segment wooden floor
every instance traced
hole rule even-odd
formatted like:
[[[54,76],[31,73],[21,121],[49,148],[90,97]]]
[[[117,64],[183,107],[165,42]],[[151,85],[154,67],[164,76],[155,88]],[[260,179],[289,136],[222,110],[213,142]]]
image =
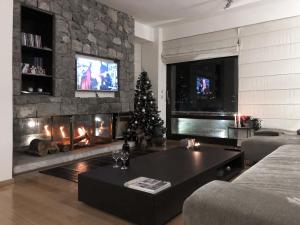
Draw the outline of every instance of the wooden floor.
[[[4,187],[0,188],[0,224],[3,225],[130,225],[130,223],[114,216],[88,206],[86,204],[82,203],[77,200],[77,183],[46,175],[35,172],[36,173],[26,174],[15,177],[15,183]],[[182,225],[182,217],[180,215],[168,223],[168,225]]]

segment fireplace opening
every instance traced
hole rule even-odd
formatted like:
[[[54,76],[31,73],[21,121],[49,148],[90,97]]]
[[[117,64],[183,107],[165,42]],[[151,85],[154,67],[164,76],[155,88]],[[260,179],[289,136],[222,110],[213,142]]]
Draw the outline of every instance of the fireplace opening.
[[[33,118],[19,119],[14,122],[14,149],[18,151],[24,151],[36,155],[45,155],[45,152],[50,153],[72,151],[70,150],[86,147],[109,143],[113,141],[113,129],[114,125],[113,114],[95,114],[93,115],[83,115],[61,116],[55,116],[48,118]],[[42,148],[43,153],[39,153],[39,148]],[[45,148],[49,148],[49,151],[45,150]]]

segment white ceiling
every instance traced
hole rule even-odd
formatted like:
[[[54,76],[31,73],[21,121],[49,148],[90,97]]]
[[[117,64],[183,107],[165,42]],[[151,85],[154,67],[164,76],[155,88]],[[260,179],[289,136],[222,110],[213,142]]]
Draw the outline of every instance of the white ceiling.
[[[230,8],[225,10],[224,10],[227,0],[97,0],[111,7],[127,13],[132,16],[138,21],[149,25],[154,26],[170,24],[176,22],[183,22],[191,20],[204,18],[228,12],[234,10],[240,10],[245,7],[249,7],[256,6],[260,4],[264,4],[272,1],[273,2],[278,0],[234,0]]]

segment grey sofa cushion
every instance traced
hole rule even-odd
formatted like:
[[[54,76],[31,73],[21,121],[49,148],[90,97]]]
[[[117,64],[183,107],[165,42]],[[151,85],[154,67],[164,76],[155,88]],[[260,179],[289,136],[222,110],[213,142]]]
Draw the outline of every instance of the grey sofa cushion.
[[[246,171],[240,176],[233,181],[234,184],[242,185],[247,187],[256,188],[254,189],[269,191],[285,197],[296,198],[300,199],[300,145],[283,145],[267,156],[262,160]]]
[[[267,137],[263,136],[254,136],[252,137],[247,139],[242,142],[241,147],[241,148],[245,155],[245,159],[250,161],[253,162],[257,162],[269,154],[274,151],[279,147],[283,145],[288,144],[288,140],[282,137],[282,136],[278,137],[274,136]]]
[[[242,151],[246,152],[245,153],[245,159],[253,162],[257,162],[272,152],[279,147],[286,144],[300,144],[300,136],[295,133],[297,132],[293,131],[275,130],[274,130],[272,131],[277,132],[281,135],[277,136],[253,136],[243,141],[241,144]],[[262,134],[264,134],[264,132],[268,132],[273,130],[262,130]]]
[[[268,192],[261,191],[230,183],[219,181],[214,181],[196,190],[184,203],[183,210],[183,215],[184,225],[300,225],[300,204],[284,197]]]

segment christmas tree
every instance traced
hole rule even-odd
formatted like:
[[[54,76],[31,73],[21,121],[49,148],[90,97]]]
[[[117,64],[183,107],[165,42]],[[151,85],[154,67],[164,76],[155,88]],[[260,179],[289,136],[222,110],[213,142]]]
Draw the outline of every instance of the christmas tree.
[[[165,133],[164,122],[160,117],[159,112],[157,108],[156,101],[154,97],[154,93],[151,90],[152,85],[148,77],[147,72],[144,71],[139,75],[136,86],[134,104],[134,111],[131,116],[129,123],[128,129],[130,137],[136,137],[138,132],[142,132],[146,139],[148,141],[154,138],[159,138],[157,137],[163,138],[163,134]]]

